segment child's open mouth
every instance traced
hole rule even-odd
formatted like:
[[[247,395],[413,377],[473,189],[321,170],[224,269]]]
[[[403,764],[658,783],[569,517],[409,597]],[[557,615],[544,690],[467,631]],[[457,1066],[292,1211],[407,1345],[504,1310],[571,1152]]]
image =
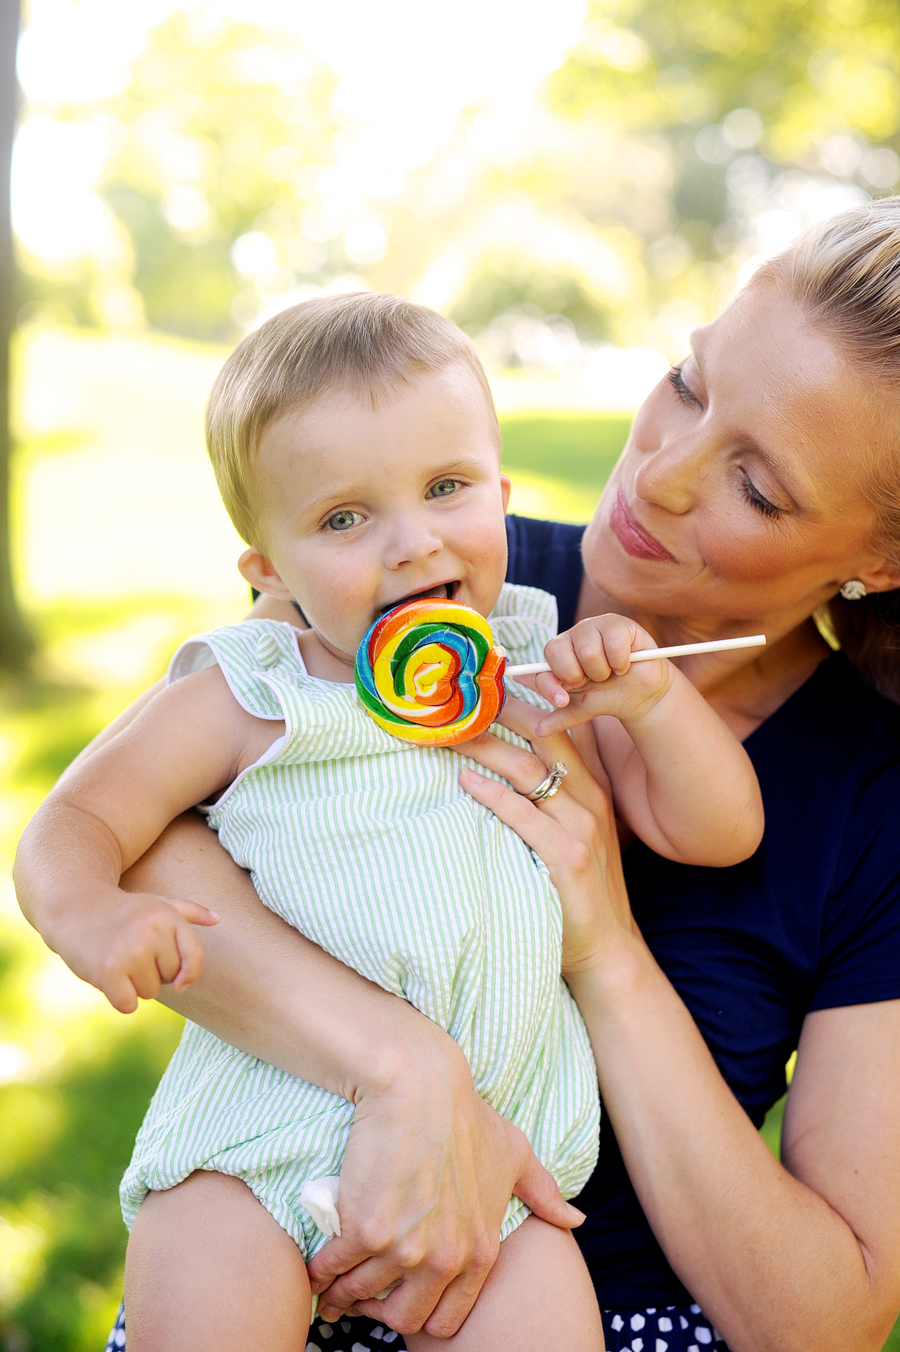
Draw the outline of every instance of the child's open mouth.
[[[429,599],[441,599],[452,600],[459,585],[457,580],[436,585],[429,589],[399,597],[382,607],[378,614],[384,614],[402,604],[418,600]]]

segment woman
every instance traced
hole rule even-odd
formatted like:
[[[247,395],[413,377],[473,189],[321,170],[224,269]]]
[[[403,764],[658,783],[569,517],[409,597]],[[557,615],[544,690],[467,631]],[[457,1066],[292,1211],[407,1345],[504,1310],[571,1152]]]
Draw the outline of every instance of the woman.
[[[900,777],[900,672],[894,624],[900,617],[900,198],[858,209],[817,228],[760,271],[731,308],[696,335],[692,353],[647,399],[582,544],[579,529],[512,521],[510,579],[558,591],[562,625],[609,609],[633,615],[662,644],[766,631],[767,648],[686,660],[683,667],[753,756],[767,807],[767,836],[754,858],[732,870],[674,866],[635,843],[624,852],[633,923],[604,809],[561,733],[564,714],[546,715],[536,729],[514,708],[509,718],[534,736],[535,756],[484,738],[474,755],[526,794],[556,756],[569,762],[573,789],[540,806],[469,774],[466,786],[526,838],[554,871],[567,908],[571,982],[593,1040],[605,1110],[599,1171],[579,1202],[589,1216],[577,1234],[596,1280],[609,1349],[693,1349],[722,1338],[730,1349],[880,1349],[900,1306],[900,836],[894,820]],[[358,1106],[342,1179],[343,1234],[312,1261],[324,1313],[339,1324],[311,1330],[312,1347],[403,1346],[386,1327],[449,1334],[463,1319],[495,1255],[497,1223],[511,1189],[560,1225],[572,1220],[520,1140],[475,1099],[457,1048],[418,1015],[313,949],[262,908],[204,828],[185,821],[135,872],[134,886],[209,902],[225,919],[208,937],[202,979],[170,1004],[238,1046],[345,1095]],[[784,1064],[795,1046],[799,1053],[786,1111],[782,1164],[769,1155],[755,1128],[784,1089]],[[131,1291],[150,1279],[137,1248],[131,1259]],[[845,652],[832,654],[813,620],[835,628]],[[171,1262],[189,1263],[192,1237],[187,1231]],[[379,1324],[339,1320],[352,1306]],[[548,1292],[548,1342],[552,1345],[552,1305],[565,1294]],[[383,1303],[371,1297],[403,1279]]]

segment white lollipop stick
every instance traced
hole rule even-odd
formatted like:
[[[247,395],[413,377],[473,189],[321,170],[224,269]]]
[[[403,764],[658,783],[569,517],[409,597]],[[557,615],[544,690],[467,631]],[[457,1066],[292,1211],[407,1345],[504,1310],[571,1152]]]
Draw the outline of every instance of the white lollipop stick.
[[[764,645],[766,641],[765,635],[754,635],[735,638],[633,651],[630,657],[631,663],[642,661],[716,652]],[[512,677],[550,671],[550,666],[546,663],[532,663],[507,666],[504,675]]]

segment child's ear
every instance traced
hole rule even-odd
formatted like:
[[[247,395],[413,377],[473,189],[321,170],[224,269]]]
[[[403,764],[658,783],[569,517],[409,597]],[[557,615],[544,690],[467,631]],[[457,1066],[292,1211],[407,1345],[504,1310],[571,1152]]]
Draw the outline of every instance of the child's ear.
[[[506,476],[501,474],[500,480],[502,499],[504,514],[507,513],[511,490],[511,480]]]
[[[283,582],[270,561],[255,547],[250,546],[239,558],[238,567],[241,574],[256,591],[267,594],[282,600],[293,600],[292,594]]]

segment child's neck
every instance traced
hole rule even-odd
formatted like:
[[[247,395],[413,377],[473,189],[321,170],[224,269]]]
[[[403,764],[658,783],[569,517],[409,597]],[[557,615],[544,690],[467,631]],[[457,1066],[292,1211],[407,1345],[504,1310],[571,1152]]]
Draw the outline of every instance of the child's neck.
[[[355,659],[334,652],[325,644],[315,629],[308,629],[303,631],[298,631],[298,644],[302,658],[309,674],[325,681],[344,684],[354,684],[354,671]]]

